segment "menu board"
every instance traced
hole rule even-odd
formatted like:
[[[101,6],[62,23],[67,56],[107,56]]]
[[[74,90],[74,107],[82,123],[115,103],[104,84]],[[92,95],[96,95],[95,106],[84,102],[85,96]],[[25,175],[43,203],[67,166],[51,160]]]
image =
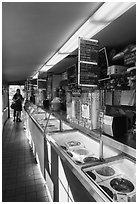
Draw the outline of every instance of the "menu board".
[[[88,85],[93,86],[97,86],[98,81],[99,71],[98,67],[94,65],[85,63],[81,63],[80,66],[80,81],[82,85],[83,83],[84,87],[85,85],[88,86],[86,85],[90,86]]]
[[[46,89],[46,80],[38,79],[38,89]]]
[[[41,71],[39,71],[38,78],[39,79],[46,79],[47,77],[47,72]]]
[[[75,63],[74,65],[73,65],[67,69],[68,85],[73,85],[77,84],[77,68]]]
[[[100,71],[100,78],[99,76],[100,80],[111,78],[108,76],[107,75],[107,71],[109,64],[107,54],[105,46],[104,48],[100,49],[99,52],[99,60],[98,60]]]
[[[90,87],[97,86],[97,84],[99,76],[100,71],[98,65],[98,57],[99,47],[98,40],[88,39],[83,38],[79,38],[79,42],[78,57],[78,85],[81,86],[86,86]]]
[[[53,76],[51,74],[47,76],[47,99],[51,100],[52,98],[52,82]]]
[[[28,84],[26,80],[25,82],[24,88],[27,92],[28,88]]]
[[[33,79],[29,82],[33,85],[37,85],[37,79]]]

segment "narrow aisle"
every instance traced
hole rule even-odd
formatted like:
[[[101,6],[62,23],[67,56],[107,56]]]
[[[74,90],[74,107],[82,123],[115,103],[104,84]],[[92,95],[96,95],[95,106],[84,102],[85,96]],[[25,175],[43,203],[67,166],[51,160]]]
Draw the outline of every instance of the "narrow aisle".
[[[42,177],[38,166],[35,162],[35,160],[32,152],[29,145],[24,128],[24,123],[22,122],[14,123],[12,118],[7,121],[3,131],[2,144],[2,201],[5,202],[14,202],[12,201],[21,202],[49,202],[48,195],[45,188],[44,181]]]

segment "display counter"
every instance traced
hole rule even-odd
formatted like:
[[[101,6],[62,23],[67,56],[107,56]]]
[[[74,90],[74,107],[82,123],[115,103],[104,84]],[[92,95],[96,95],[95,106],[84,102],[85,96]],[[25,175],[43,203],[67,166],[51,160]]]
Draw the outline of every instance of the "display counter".
[[[26,123],[28,139],[38,162],[40,165],[41,171],[46,181],[46,184],[49,190],[52,200],[58,202],[95,202],[130,201],[136,201],[136,194],[135,179],[136,175],[135,156],[135,150],[131,151],[128,146],[128,155],[125,147],[125,151],[120,151],[124,148],[119,144],[121,148],[117,149],[116,145],[110,145],[112,141],[109,141],[109,145],[107,139],[103,140],[101,146],[101,140],[97,137],[80,131],[65,121],[63,119],[63,115],[56,113],[49,113],[40,108],[35,106],[30,106],[26,109],[27,113],[27,118]],[[133,171],[133,178],[131,175]],[[98,174],[98,169],[100,173]]]
[[[4,125],[8,118],[8,113],[9,115],[8,111],[8,107],[7,107],[3,109],[2,114],[2,127],[3,129]]]

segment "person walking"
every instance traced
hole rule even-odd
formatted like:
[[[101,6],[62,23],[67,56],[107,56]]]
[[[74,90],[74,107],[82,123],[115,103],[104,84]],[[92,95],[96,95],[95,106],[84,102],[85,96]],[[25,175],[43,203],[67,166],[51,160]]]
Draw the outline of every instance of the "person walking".
[[[20,89],[17,89],[16,92],[13,97],[13,101],[15,102],[14,117],[14,121],[16,116],[16,122],[21,122],[21,116],[22,106],[23,98],[21,94],[20,93]]]
[[[14,120],[13,119],[14,123],[16,119],[16,110],[15,106],[13,110],[13,114]]]

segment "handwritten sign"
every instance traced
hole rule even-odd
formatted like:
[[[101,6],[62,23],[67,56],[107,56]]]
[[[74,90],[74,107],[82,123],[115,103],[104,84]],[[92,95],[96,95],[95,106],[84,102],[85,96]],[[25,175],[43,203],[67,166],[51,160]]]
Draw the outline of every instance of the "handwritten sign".
[[[83,86],[87,86],[91,87],[92,86],[97,86],[97,84],[99,76],[100,71],[98,65],[98,53],[99,51],[98,40],[94,40],[90,39],[79,38],[79,42],[78,57],[78,85]]]

